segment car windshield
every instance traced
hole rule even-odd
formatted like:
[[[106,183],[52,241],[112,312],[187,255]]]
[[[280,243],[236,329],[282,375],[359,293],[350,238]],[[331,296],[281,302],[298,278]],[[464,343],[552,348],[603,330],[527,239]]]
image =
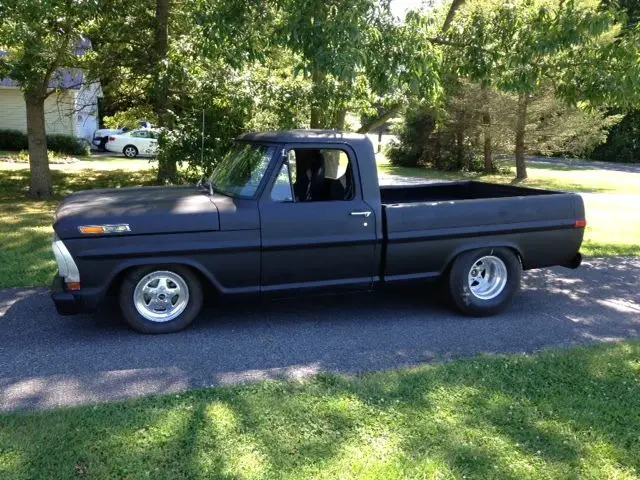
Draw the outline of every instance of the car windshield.
[[[242,144],[237,146],[222,158],[209,179],[213,184],[215,190],[226,195],[244,198],[253,198],[264,175],[275,150],[275,147],[247,144]]]

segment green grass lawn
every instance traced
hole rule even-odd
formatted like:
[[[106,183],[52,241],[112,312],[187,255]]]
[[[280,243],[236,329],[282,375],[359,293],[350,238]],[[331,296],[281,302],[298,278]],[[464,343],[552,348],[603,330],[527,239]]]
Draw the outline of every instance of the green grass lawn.
[[[56,266],[51,249],[53,214],[58,203],[61,198],[75,191],[96,188],[109,188],[152,184],[156,174],[151,170],[147,170],[117,169],[100,170],[96,169],[76,169],[75,165],[55,165],[52,171],[58,197],[50,201],[33,201],[26,198],[29,180],[28,170],[23,167],[18,169],[12,164],[0,164],[0,235],[4,247],[0,250],[0,288],[45,285],[49,284],[56,271]]]
[[[532,356],[487,357],[413,369],[351,377],[322,375],[305,382],[269,382],[252,385],[194,391],[184,394],[37,413],[0,414],[0,478],[8,480],[81,478],[152,479],[308,479],[312,478],[427,479],[634,479],[640,476],[640,343],[631,342],[545,353]]]
[[[607,193],[640,195],[640,173],[629,173],[611,170],[587,169],[576,167],[557,165],[545,165],[527,164],[527,170],[529,178],[520,185],[536,188],[586,193]],[[378,170],[382,173],[390,175],[397,175],[437,180],[459,180],[464,179],[506,184],[511,183],[515,176],[515,167],[509,167],[510,173],[491,175],[469,173],[447,172],[424,168],[394,167],[381,154],[378,158]]]
[[[589,193],[601,193],[605,195],[586,195],[584,198],[588,224],[585,234],[585,242],[581,250],[587,256],[640,255],[640,215],[637,208],[640,203],[640,174],[611,171],[578,169],[580,168],[557,166],[540,168],[533,164],[528,166],[529,179],[522,185],[540,188]],[[378,170],[385,174],[439,180],[456,180],[467,179],[506,184],[511,183],[516,173],[497,175],[460,174],[421,168],[401,168],[392,166],[386,160],[382,159],[378,161]]]

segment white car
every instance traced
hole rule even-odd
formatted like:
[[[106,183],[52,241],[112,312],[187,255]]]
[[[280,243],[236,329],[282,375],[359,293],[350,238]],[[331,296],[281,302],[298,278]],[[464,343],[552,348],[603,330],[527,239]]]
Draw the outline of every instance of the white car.
[[[159,131],[151,129],[141,129],[119,134],[109,135],[108,139],[105,145],[105,149],[112,152],[122,153],[128,158],[134,158],[138,156],[156,156],[158,149],[158,139]]]
[[[131,130],[128,128],[122,127],[118,127],[114,129],[99,129],[95,131],[93,137],[92,142],[92,148],[103,151],[110,135],[117,135],[125,133]],[[138,129],[151,129],[153,128],[152,124],[146,121],[138,121]]]

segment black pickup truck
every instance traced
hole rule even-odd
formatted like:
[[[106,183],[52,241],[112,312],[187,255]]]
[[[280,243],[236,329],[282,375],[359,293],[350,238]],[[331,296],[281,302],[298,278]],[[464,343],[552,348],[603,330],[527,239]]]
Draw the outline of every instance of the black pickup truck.
[[[55,215],[53,250],[60,270],[52,285],[52,297],[61,315],[95,310],[106,297],[117,296],[124,316],[132,327],[144,333],[175,332],[189,325],[199,313],[206,291],[221,294],[262,294],[337,289],[366,289],[396,282],[423,281],[445,276],[454,306],[465,314],[479,316],[495,314],[506,307],[519,285],[522,270],[558,265],[575,268],[581,264],[580,247],[586,222],[582,198],[575,194],[472,182],[379,187],[374,151],[366,135],[311,130],[246,134],[237,139],[237,146],[221,161],[208,182],[195,186],[129,188],[78,192],[63,201]]]

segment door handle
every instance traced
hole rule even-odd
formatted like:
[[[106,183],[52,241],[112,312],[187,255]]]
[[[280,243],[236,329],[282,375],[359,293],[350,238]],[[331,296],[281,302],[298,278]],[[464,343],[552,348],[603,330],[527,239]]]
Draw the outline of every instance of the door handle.
[[[368,217],[370,216],[372,212],[370,211],[353,211],[349,213],[352,216],[361,216]]]

